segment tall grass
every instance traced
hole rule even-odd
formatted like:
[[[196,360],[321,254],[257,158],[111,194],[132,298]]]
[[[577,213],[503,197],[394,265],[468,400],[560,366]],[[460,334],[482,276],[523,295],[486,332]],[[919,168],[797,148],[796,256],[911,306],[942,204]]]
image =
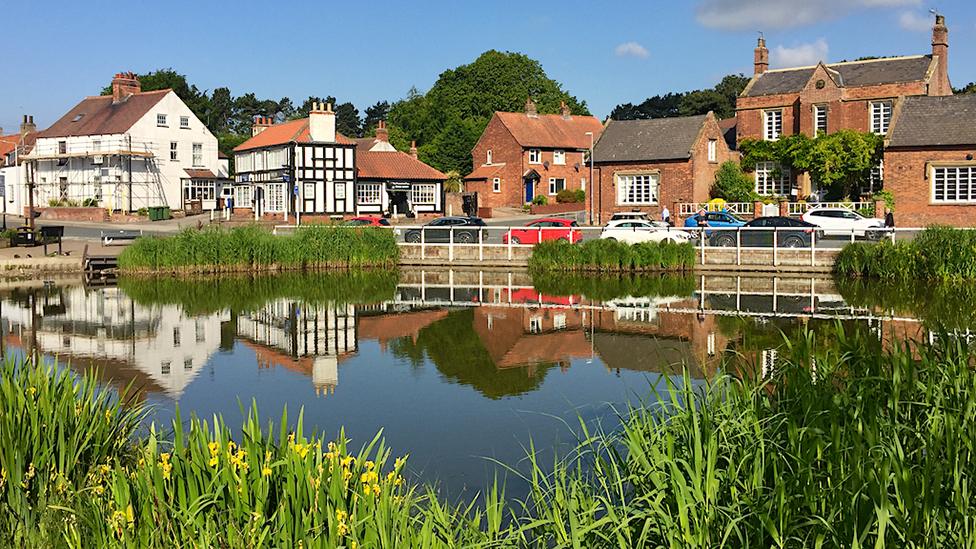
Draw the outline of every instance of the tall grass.
[[[778,342],[779,358],[766,378],[758,376],[757,356],[729,355],[721,376],[704,389],[695,389],[689,379],[668,385],[668,398],[653,398],[622,412],[623,428],[608,431],[580,420],[580,444],[573,454],[544,465],[530,446],[526,499],[512,502],[495,486],[478,502],[445,505],[434,488],[411,483],[404,459],[394,459],[378,437],[353,452],[341,433],[335,441],[291,427],[286,415],[264,426],[253,409],[239,430],[231,430],[220,418],[172,422],[172,434],[130,438],[139,411],[127,411],[94,390],[90,377],[74,383],[62,374],[27,364],[6,364],[3,379],[0,524],[8,546],[141,547],[689,547],[974,547],[976,536],[976,374],[972,366],[976,355],[959,340],[940,337],[934,346],[885,348],[867,329],[850,333],[838,327],[824,338],[808,332]]]
[[[925,280],[955,281],[976,279],[976,231],[935,226],[926,229],[910,241],[867,243],[851,243],[841,250],[836,263],[836,271],[844,277],[867,277],[898,281]]]
[[[575,244],[560,240],[543,242],[535,246],[529,261],[529,268],[535,270],[601,272],[656,271],[680,271],[691,270],[695,262],[695,250],[691,244],[660,243],[650,242],[633,245],[608,239],[594,239]]]
[[[689,297],[697,290],[697,284],[693,276],[689,274],[668,273],[657,276],[650,275],[636,276],[624,273],[607,276],[598,276],[591,274],[556,272],[536,269],[532,271],[532,283],[534,288],[543,294],[560,296],[581,294],[590,299],[598,301],[607,301],[623,297],[655,297],[668,296]]]
[[[138,239],[120,254],[118,262],[120,270],[134,272],[191,272],[214,273],[261,270],[296,270],[322,268],[395,266],[400,254],[393,231],[371,228],[355,228],[320,225],[310,225],[297,229],[293,234],[276,236],[257,226],[246,226],[226,230],[216,227],[209,227],[201,230],[187,229],[172,237],[147,236]]]

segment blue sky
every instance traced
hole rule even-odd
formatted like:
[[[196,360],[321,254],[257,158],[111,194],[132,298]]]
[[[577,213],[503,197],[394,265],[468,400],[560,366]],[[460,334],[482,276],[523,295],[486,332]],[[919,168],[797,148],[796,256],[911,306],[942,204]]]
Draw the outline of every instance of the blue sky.
[[[413,85],[425,91],[443,70],[469,62],[486,49],[518,51],[540,61],[548,73],[603,118],[617,103],[638,102],[657,93],[709,87],[728,72],[752,72],[752,52],[758,30],[765,32],[774,67],[872,55],[922,54],[930,52],[931,7],[946,15],[950,31],[950,78],[957,87],[976,79],[976,12],[970,0],[761,0],[559,1],[508,1],[320,2],[242,0],[222,3],[207,0],[131,1],[4,1],[5,68],[0,89],[0,125],[8,134],[25,114],[33,114],[40,128],[48,126],[84,96],[98,93],[115,72],[129,70],[140,73],[171,66],[204,90],[227,85],[235,95],[253,90],[259,97],[290,97],[298,103],[309,95],[334,95],[341,101],[352,101],[361,111],[376,101],[401,99]]]

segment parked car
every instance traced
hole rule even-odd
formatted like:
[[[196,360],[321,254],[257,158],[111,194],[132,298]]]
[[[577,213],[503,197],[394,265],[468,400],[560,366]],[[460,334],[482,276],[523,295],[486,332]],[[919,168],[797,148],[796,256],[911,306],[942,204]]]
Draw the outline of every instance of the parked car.
[[[388,219],[380,217],[370,216],[353,217],[342,224],[346,226],[366,226],[387,227],[392,226]]]
[[[726,211],[708,211],[710,212],[698,213],[685,219],[684,226],[691,228],[704,226],[713,227],[739,227],[745,225],[745,221]]]
[[[451,236],[453,233],[453,242],[462,243],[481,242],[483,235],[483,229],[486,225],[482,219],[477,217],[467,217],[455,216],[435,219],[418,229],[412,229],[405,232],[405,241],[412,243],[426,242],[431,243],[446,243],[452,240]]]
[[[650,221],[647,212],[635,211],[625,211],[623,212],[617,212],[613,213],[609,221],[611,222],[625,220],[629,220]]]
[[[803,220],[816,225],[822,229],[824,234],[828,236],[850,236],[852,232],[856,237],[881,238],[884,234],[884,221],[877,219],[870,219],[848,209],[835,207],[820,207],[811,209],[802,215]]]
[[[775,234],[776,246],[790,248],[811,247],[813,237],[821,238],[822,233],[814,224],[798,219],[778,216],[756,218],[744,224],[739,232],[739,237],[742,247],[772,247]],[[736,245],[737,239],[736,231],[715,231],[709,239],[709,245],[730,247]]]
[[[694,237],[687,232],[669,227],[659,227],[648,221],[628,220],[612,221],[605,226],[600,236],[601,239],[615,240],[632,244],[644,242],[668,242],[679,243],[692,241]]]
[[[508,244],[510,239],[512,244],[536,244],[542,241],[563,240],[573,243],[579,242],[583,237],[576,221],[562,218],[543,218],[526,224],[524,229],[512,229],[502,235],[502,243]]]

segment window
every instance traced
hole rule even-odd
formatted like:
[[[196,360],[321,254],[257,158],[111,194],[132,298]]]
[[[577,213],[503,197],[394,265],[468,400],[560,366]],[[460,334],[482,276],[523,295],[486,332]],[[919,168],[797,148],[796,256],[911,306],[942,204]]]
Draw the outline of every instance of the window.
[[[101,150],[101,141],[99,140],[93,140],[92,143],[92,151],[95,152],[100,152]]]
[[[869,188],[865,191],[870,193],[881,191],[883,187],[884,171],[884,164],[882,159],[877,166],[871,169],[869,177]]]
[[[824,105],[816,105],[813,107],[814,123],[814,137],[827,134],[828,133],[827,118],[827,107]]]
[[[358,185],[357,202],[362,205],[377,204],[381,204],[382,185],[378,183],[366,183]]]
[[[238,208],[252,208],[252,187],[248,186],[234,186],[234,206]]]
[[[195,335],[195,339],[197,343],[205,342],[206,338],[206,327],[204,323],[202,318],[196,318],[194,321]]]
[[[763,111],[764,137],[765,140],[772,141],[778,140],[782,133],[782,110],[772,110],[768,111]]]
[[[561,150],[553,150],[553,163],[556,165],[565,165],[566,161],[565,156],[565,151]]]
[[[192,143],[192,165],[196,167],[203,165],[203,160],[202,143]]]
[[[714,139],[709,139],[707,147],[707,158],[709,162],[717,162],[717,141]]]
[[[180,128],[183,129],[189,129],[189,117],[187,116],[181,116],[180,119]]]
[[[171,361],[162,361],[160,370],[161,374],[166,375],[170,374],[171,370]]]
[[[565,329],[567,324],[566,320],[567,320],[566,314],[555,314],[553,317],[553,328],[556,330],[560,330]]]
[[[932,168],[932,197],[934,202],[942,202],[971,203],[976,202],[976,166],[937,166]]]
[[[774,195],[787,195],[790,191],[790,173],[788,169],[784,169],[777,162],[761,162],[756,165],[755,173],[756,189],[757,194],[765,196]]]
[[[166,127],[167,125],[167,115],[165,114],[157,114],[157,126],[162,127]]]
[[[188,371],[193,369],[193,359],[191,358],[187,358],[185,359],[184,360],[184,370]]]
[[[529,327],[529,331],[534,334],[542,332],[542,317],[538,316],[530,317]]]
[[[586,190],[586,186],[587,182],[586,178],[581,178],[580,183],[580,189],[584,191]]]
[[[58,141],[58,152],[61,156],[66,154],[67,145],[66,141]],[[61,166],[65,165],[67,162],[67,158],[58,158],[58,165]]]
[[[659,174],[625,174],[621,175],[617,175],[617,205],[649,205],[656,204],[658,200],[658,194]]]
[[[280,212],[284,210],[285,198],[285,186],[281,183],[268,184],[266,191],[266,210],[270,212]]]
[[[501,192],[501,179],[496,177],[497,178],[493,178],[492,183],[492,188],[493,192],[497,193]]]
[[[170,142],[170,151],[169,155],[171,161],[178,161],[178,142],[172,141],[174,142]]]
[[[438,185],[434,184],[414,184],[411,189],[411,202],[414,204],[431,204],[435,203]]]
[[[492,165],[491,164],[493,163],[493,159],[492,150],[488,149],[486,153],[486,164]]]
[[[538,149],[529,149],[529,164],[537,164],[541,163],[541,151]]]
[[[870,122],[871,132],[880,135],[884,135],[887,133],[891,117],[892,109],[892,103],[889,101],[877,101],[870,104]]]
[[[181,330],[179,326],[175,326],[173,329],[173,347],[180,347],[181,343]]]
[[[214,180],[209,180],[191,179],[186,181],[184,188],[184,200],[188,201],[203,200],[214,200],[216,195],[216,184]]]
[[[565,178],[549,178],[549,194],[554,195],[561,191],[565,189]]]

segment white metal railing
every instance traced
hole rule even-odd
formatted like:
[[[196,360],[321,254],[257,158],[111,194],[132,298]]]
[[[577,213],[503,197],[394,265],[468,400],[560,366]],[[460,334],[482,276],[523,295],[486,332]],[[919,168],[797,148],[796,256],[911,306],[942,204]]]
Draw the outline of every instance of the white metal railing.
[[[754,205],[752,202],[726,202],[720,206],[706,202],[701,203],[679,203],[678,211],[678,215],[683,216],[691,216],[702,210],[709,211],[726,211],[738,215],[752,216]]]
[[[790,202],[788,205],[788,212],[790,216],[800,216],[812,209],[817,208],[838,208],[847,209],[853,211],[857,211],[866,208],[874,207],[874,202]]]

